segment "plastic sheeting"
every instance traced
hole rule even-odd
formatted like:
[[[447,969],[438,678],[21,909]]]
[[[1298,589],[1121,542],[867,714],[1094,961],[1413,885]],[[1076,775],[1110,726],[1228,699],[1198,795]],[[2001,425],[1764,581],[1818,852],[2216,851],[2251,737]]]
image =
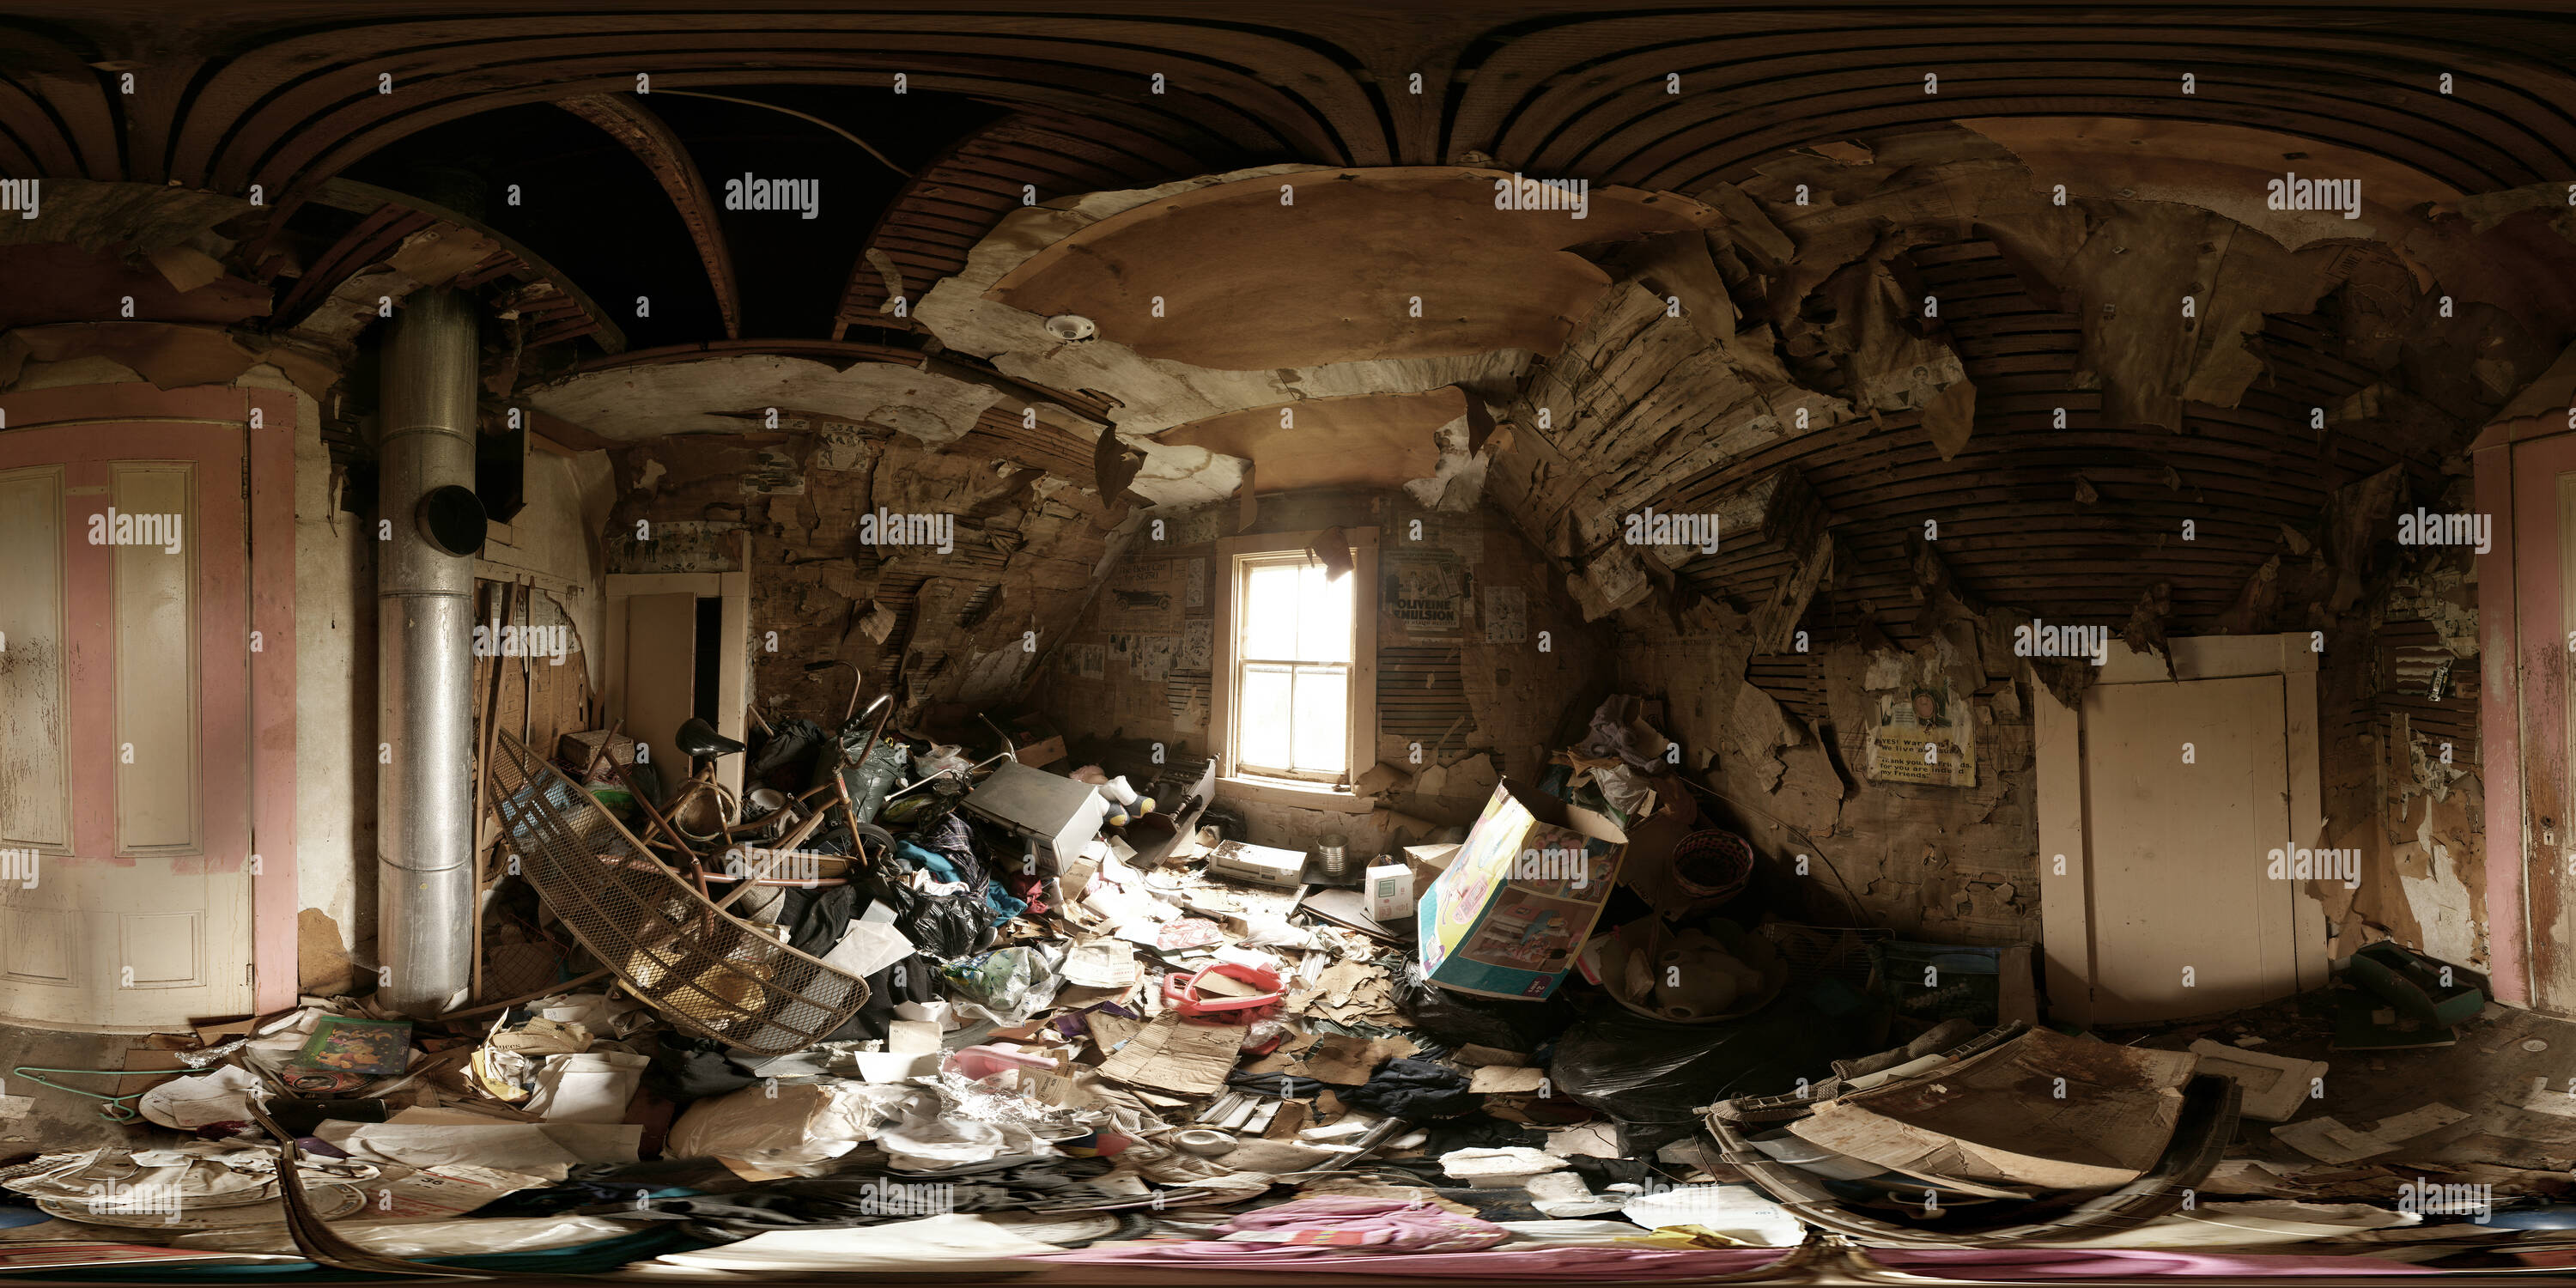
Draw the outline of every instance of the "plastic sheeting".
[[[1559,1040],[1549,1071],[1555,1090],[1626,1125],[1666,1129],[1687,1128],[1710,1103],[1728,1097],[1785,1094],[1837,1058],[1863,1053],[1867,1038],[1858,1025],[1829,1019],[1794,996],[1785,995],[1757,1013],[1737,1021],[1693,1025],[1668,1023],[1605,1006],[1568,1029]]]
[[[726,1095],[696,1101],[675,1121],[664,1152],[666,1157],[724,1157],[760,1164],[796,1165],[818,1163],[846,1154],[899,1114],[910,1099],[931,1093],[902,1085],[835,1081],[821,1084],[784,1084],[765,1082]]]

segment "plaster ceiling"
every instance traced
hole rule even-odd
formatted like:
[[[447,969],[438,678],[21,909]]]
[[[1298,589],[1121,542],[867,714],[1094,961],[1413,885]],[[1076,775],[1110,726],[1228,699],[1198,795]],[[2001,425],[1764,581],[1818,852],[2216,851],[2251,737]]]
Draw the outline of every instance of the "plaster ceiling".
[[[1441,458],[1439,432],[1467,416],[1467,394],[1454,387],[1415,394],[1366,395],[1308,400],[1275,408],[1253,408],[1201,420],[1156,434],[1156,443],[1196,447],[1252,462],[1256,468],[1255,491],[1264,493],[1311,488],[1394,488],[1435,473]]]
[[[533,388],[525,395],[535,407],[610,439],[630,441],[673,434],[759,432],[770,408],[826,412],[855,428],[871,426],[902,433],[930,447],[942,447],[970,433],[1001,396],[996,390],[889,362],[830,363],[805,357],[747,352],[679,362],[613,364],[586,370]]]
[[[1713,225],[1717,215],[1691,200],[1618,187],[1585,193],[1580,210],[1505,209],[1502,189],[1516,189],[1515,176],[1493,170],[1413,167],[1362,171],[1310,171],[1196,188],[1122,212],[1054,243],[1009,271],[987,295],[1035,315],[1077,314],[1142,356],[1225,370],[1303,367],[1362,360],[1460,356],[1513,348],[1551,355],[1610,280],[1600,269],[1566,248]]]
[[[225,202],[262,187],[270,236],[230,226],[214,251],[246,281],[277,280],[280,246],[333,177],[453,121],[610,94],[676,122],[634,88],[886,94],[894,83],[998,110],[906,179],[844,262],[821,265],[840,303],[813,325],[876,336],[860,368],[790,350],[699,355],[673,375],[610,364],[532,372],[542,397],[608,437],[729,427],[773,403],[827,418],[917,407],[916,438],[1000,443],[1075,475],[1102,421],[1144,460],[1134,490],[1168,505],[1230,492],[1240,457],[1154,435],[1337,398],[1466,389],[1504,426],[1472,463],[1444,432],[1438,476],[1490,487],[1601,613],[1637,604],[1653,578],[1754,605],[1815,565],[1814,550],[1748,548],[1653,568],[1602,544],[1598,521],[1617,504],[1699,504],[1785,468],[1803,470],[1845,545],[1812,611],[1906,629],[1923,579],[1901,537],[1932,509],[1950,514],[1957,585],[1993,601],[2112,617],[2162,578],[2183,621],[2262,617],[2263,570],[2294,581],[2353,490],[2395,468],[2412,488],[2439,488],[2446,453],[2550,363],[2576,329],[2563,179],[2576,168],[2576,15],[2536,2],[2485,6],[2472,24],[2427,6],[2305,3],[2225,8],[1725,4],[1645,11],[1496,1],[1419,10],[1313,3],[1218,19],[1188,0],[1139,3],[1123,15],[965,0],[934,15],[786,1],[750,11],[642,0],[503,14],[457,0],[386,0],[363,13],[303,0],[193,7],[30,0],[0,19],[12,60],[0,82],[0,174],[115,180]],[[1623,186],[1687,216],[1602,248],[1589,222],[1476,207],[1467,179],[1497,172],[1586,179],[1607,222]],[[2270,211],[2257,198],[2276,168],[2362,180],[2359,219]],[[2167,538],[2181,506],[2228,511],[2188,550]],[[667,210],[669,271],[715,260]],[[1057,310],[1095,318],[1103,337],[1067,346],[1040,327]],[[1408,273],[1432,276],[1423,319],[1384,310]],[[927,370],[932,347],[990,363],[975,381]],[[2191,328],[2160,327],[2179,284],[2204,307]],[[1379,228],[1397,227],[1435,253],[1399,265]],[[1937,326],[1905,304],[1928,293],[1949,303]],[[1936,441],[1927,411],[1973,403]],[[1037,407],[1034,431],[996,410]]]

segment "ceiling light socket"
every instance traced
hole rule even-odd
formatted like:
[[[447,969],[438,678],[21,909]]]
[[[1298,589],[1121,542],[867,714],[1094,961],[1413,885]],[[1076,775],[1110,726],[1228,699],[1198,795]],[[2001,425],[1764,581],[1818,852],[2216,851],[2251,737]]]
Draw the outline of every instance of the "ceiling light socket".
[[[1058,314],[1045,319],[1044,326],[1048,333],[1058,341],[1070,343],[1088,341],[1097,335],[1097,324],[1087,317],[1071,314]]]

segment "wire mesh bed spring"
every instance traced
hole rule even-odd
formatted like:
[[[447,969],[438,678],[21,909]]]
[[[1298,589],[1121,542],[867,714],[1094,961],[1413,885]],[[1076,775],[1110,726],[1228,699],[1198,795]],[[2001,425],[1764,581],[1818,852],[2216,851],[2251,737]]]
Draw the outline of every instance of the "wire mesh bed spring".
[[[776,1054],[805,1049],[845,1024],[869,996],[866,983],[786,945],[758,927],[719,909],[658,860],[599,803],[563,773],[507,732],[499,732],[491,770],[493,795],[525,879],[589,952],[612,971],[632,993],[688,1032],[754,1053]]]

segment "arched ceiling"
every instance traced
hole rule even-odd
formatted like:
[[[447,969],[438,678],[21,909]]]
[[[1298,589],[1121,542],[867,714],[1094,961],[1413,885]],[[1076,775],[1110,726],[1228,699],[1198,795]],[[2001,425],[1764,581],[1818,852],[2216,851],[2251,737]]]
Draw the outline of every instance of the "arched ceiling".
[[[512,380],[570,409],[634,398],[713,430],[776,398],[825,401],[895,384],[929,420],[839,405],[788,408],[814,423],[909,425],[924,442],[1008,437],[1012,406],[1052,403],[1037,451],[1058,462],[1114,421],[1092,463],[1156,503],[1213,499],[1242,477],[1191,425],[1316,398],[1463,392],[1470,431],[1442,436],[1438,479],[1487,484],[1600,614],[1631,610],[1649,584],[1736,603],[1900,631],[1928,575],[1906,536],[1936,499],[1956,510],[1941,555],[1962,594],[2102,620],[2169,588],[2174,620],[2207,627],[2277,622],[2291,581],[2370,479],[2438,489],[2446,456],[2576,337],[2565,182],[2576,173],[2576,17],[2559,4],[2167,6],[1750,4],[1580,9],[1560,3],[1312,4],[1217,10],[1193,0],[1055,8],[974,0],[899,14],[785,0],[751,9],[657,0],[504,11],[454,0],[250,0],[198,5],[22,0],[0,19],[0,171],[266,203],[138,246],[162,256],[178,242],[291,308],[236,323],[254,331],[375,297],[349,287],[404,255],[399,281],[509,270],[544,307]],[[1144,206],[1203,202],[1220,177],[1279,186],[1423,171],[1577,178],[1716,211],[1706,229],[1545,248],[1594,266],[1546,345],[1461,333],[1413,350],[1367,323],[1268,360],[1244,334],[1205,366],[1115,344],[1051,344],[1029,306],[1123,317],[1148,290],[1113,271],[1043,273]],[[494,232],[422,195],[356,213],[331,185],[444,159],[459,137],[513,147],[536,116],[587,133],[583,158],[634,210],[605,257],[577,222],[445,273],[417,237],[479,247]],[[912,148],[813,163],[868,172],[845,230],[792,246],[706,207],[756,129],[771,150]],[[1623,506],[1779,506],[1805,496],[1838,533],[1834,577],[1818,579],[1815,525],[1767,509],[1766,541],[1675,564],[1624,562],[1601,526]],[[621,317],[625,295],[561,270],[588,255],[701,278],[649,321]],[[2277,170],[2362,179],[2354,220],[2263,209],[2256,184]],[[2230,511],[2186,552],[2158,535],[2209,507]],[[2178,285],[2206,309],[2182,329],[2162,325]],[[616,323],[650,358],[604,359]],[[849,363],[901,363],[919,375],[851,376]],[[674,380],[688,363],[724,363],[722,381]],[[1907,305],[1926,294],[1949,302],[1937,326]],[[96,231],[36,240],[124,245]],[[174,285],[202,264],[153,262]]]
[[[2313,2],[2241,7],[1990,5],[1968,10],[1889,4],[1733,4],[1645,9],[1486,2],[1430,6],[1295,4],[1220,13],[1184,0],[1060,9],[972,2],[891,14],[791,1],[748,10],[685,2],[567,3],[513,13],[450,0],[391,0],[358,8],[293,0],[196,5],[33,1],[11,7],[8,76],[0,86],[0,170],[296,191],[413,132],[503,106],[633,89],[638,72],[669,88],[770,84],[886,86],[901,72],[911,88],[1112,122],[1204,157],[1225,152],[1334,165],[1441,164],[1478,151],[1513,166],[1679,192],[1743,176],[1759,157],[1827,136],[1968,117],[2062,114],[2213,121],[2264,128],[2398,160],[2470,192],[2516,187],[2576,170],[2570,85],[2576,38],[2561,5],[2481,5],[2472,21],[2438,7]]]
[[[1339,168],[1473,164],[1686,195],[1751,178],[1766,157],[1855,134],[1968,120],[2082,116],[2227,125],[2289,136],[2469,195],[2526,187],[2576,170],[2576,17],[2546,2],[2481,6],[2473,18],[2420,5],[2298,3],[2239,8],[1723,4],[1628,9],[1510,1],[1408,7],[1322,2],[1216,14],[1192,0],[1051,9],[972,0],[927,11],[876,12],[791,0],[750,10],[676,0],[576,0],[513,13],[455,0],[387,0],[361,7],[292,0],[200,4],[27,0],[0,17],[0,173],[170,184],[241,198],[257,185],[280,231],[335,177],[392,158],[462,122],[490,121],[499,136],[510,109],[567,105],[631,145],[680,209],[654,232],[709,266],[710,287],[682,302],[692,333],[638,326],[639,344],[785,334],[839,338],[854,327],[918,331],[887,306],[893,293],[918,297],[1025,192],[1040,201],[1282,161]],[[868,230],[834,275],[840,304],[824,317],[806,300],[747,329],[722,274],[728,257],[756,302],[763,238],[713,239],[674,161],[723,176],[731,123],[672,93],[744,95],[864,134],[950,132],[851,228]],[[975,104],[974,112],[922,118],[891,94],[899,75],[910,100]],[[579,246],[538,244],[538,255],[575,260]],[[635,96],[640,75],[664,97]]]

